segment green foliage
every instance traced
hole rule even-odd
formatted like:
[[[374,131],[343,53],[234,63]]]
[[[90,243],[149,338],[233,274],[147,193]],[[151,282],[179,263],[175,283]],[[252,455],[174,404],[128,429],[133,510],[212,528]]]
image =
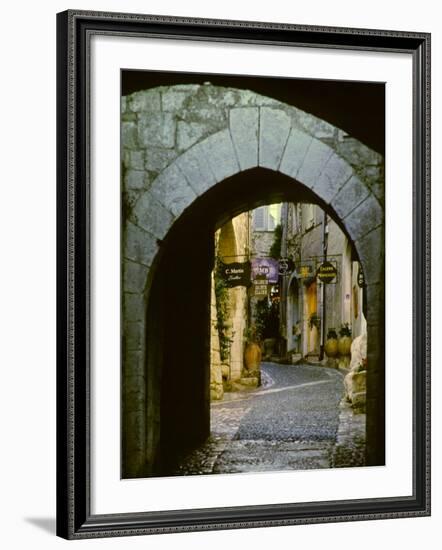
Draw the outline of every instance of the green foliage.
[[[348,323],[343,323],[345,324],[342,324],[340,329],[339,330],[339,334],[341,337],[345,337],[346,336],[351,337],[352,332],[350,327]]]
[[[335,329],[336,328],[329,328],[327,334],[327,339],[337,339],[338,337],[337,333]]]
[[[274,239],[269,251],[269,256],[275,259],[279,259],[280,257],[281,251],[282,231],[282,226],[283,225],[279,224],[275,227],[274,234]]]
[[[275,338],[279,336],[279,304],[276,300],[270,304],[266,298],[257,302],[256,309],[256,327],[260,340],[267,338]]]
[[[229,317],[228,306],[229,297],[228,288],[221,272],[222,266],[222,262],[218,256],[215,263],[214,280],[214,286],[216,301],[216,309],[217,315],[216,328],[218,332],[220,347],[220,355],[221,361],[227,361],[228,359],[231,340],[228,335],[228,321]]]

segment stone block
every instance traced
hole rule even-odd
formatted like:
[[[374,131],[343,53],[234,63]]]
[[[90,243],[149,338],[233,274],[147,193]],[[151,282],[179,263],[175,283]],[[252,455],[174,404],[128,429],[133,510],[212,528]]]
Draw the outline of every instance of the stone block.
[[[166,149],[155,147],[150,147],[145,150],[145,169],[154,172],[159,173],[176,159],[178,153],[173,149]]]
[[[128,411],[124,418],[125,426],[125,431],[127,435],[126,446],[130,462],[129,467],[131,467],[134,474],[136,473],[137,469],[143,465],[144,457],[143,451],[145,444],[145,422],[144,413],[139,410],[137,411]]]
[[[136,190],[143,189],[145,184],[145,177],[146,175],[144,171],[136,170],[127,170],[124,176],[124,186],[125,190]]]
[[[163,239],[169,230],[175,218],[171,212],[164,207],[150,191],[143,193],[135,205],[132,212],[132,217],[135,224],[159,239]]]
[[[158,251],[158,247],[157,238],[136,225],[128,221],[125,228],[123,244],[123,257],[149,267],[152,263],[153,259]]]
[[[385,349],[385,333],[384,318],[382,314],[382,319],[379,320],[379,323],[374,323],[372,318],[370,322],[367,326],[367,336],[368,346],[373,346],[377,349],[381,351]]]
[[[141,389],[137,389],[130,391],[126,391],[124,395],[125,398],[124,403],[125,412],[128,413],[135,412],[143,410],[145,403],[145,396]]]
[[[381,324],[382,320],[378,317],[381,315],[384,316],[385,304],[384,305],[385,297],[385,288],[383,283],[377,283],[375,284],[368,284],[366,288],[367,304],[367,321],[370,325],[377,324]]]
[[[153,113],[139,115],[138,126],[138,139],[141,147],[154,147],[173,148],[175,145],[176,121],[171,113],[162,113],[155,112]]]
[[[146,266],[133,262],[129,260],[125,259],[123,262],[123,287],[125,291],[130,292],[143,293],[145,288],[146,281],[148,272],[148,268]]]
[[[150,190],[151,194],[168,210],[177,218],[196,198],[196,194],[187,181],[183,173],[179,169],[175,162],[164,170],[153,183]]]
[[[198,144],[193,147],[184,153],[177,159],[177,163],[181,171],[185,176],[188,182],[198,195],[203,193],[213,186],[216,182],[215,176],[210,168],[206,155],[205,147],[201,144]]]
[[[128,105],[129,109],[133,112],[139,113],[144,112],[157,112],[161,110],[160,94],[158,90],[145,90],[136,92],[127,97]]]
[[[366,199],[370,191],[368,187],[360,179],[353,175],[344,185],[333,199],[331,205],[340,218],[344,218],[359,204],[365,199]],[[351,167],[347,165],[350,171]]]
[[[132,121],[127,122],[122,122],[122,144],[123,148],[134,149],[138,149],[137,126],[136,122]]]
[[[127,100],[125,96],[121,97],[121,112],[123,115],[126,111],[127,107]]]
[[[371,192],[364,201],[360,204],[349,214],[342,220],[351,238],[355,241],[360,239],[375,228],[383,224],[384,217],[382,208],[378,201]]]
[[[164,90],[161,94],[162,110],[166,112],[175,112],[180,111],[183,107],[186,100],[189,94],[183,90],[170,89]]]
[[[259,117],[259,109],[256,107],[246,107],[242,108],[235,108],[230,110],[229,117],[230,131],[241,169],[246,170],[258,165],[258,139]]]
[[[317,193],[325,200],[325,193],[330,182],[320,182],[319,177],[325,169],[328,161],[333,154],[333,150],[327,145],[317,139],[313,138],[301,166],[296,175],[296,179],[308,187],[317,187],[318,189]]]
[[[354,138],[350,137],[346,137],[343,141],[338,143],[337,145],[339,152],[350,164],[362,166],[362,165],[367,166],[371,165],[375,166],[383,163],[383,157]]]
[[[269,97],[261,95],[249,90],[241,90],[237,99],[236,106],[277,106],[281,105],[279,101]]]
[[[353,171],[352,167],[343,159],[338,154],[333,154],[328,160],[316,182],[313,184],[314,191],[326,202],[330,202],[350,179],[352,177]]]
[[[259,140],[259,165],[274,170],[278,170],[281,162],[291,127],[291,119],[284,110],[268,107],[260,107]]]
[[[125,354],[124,366],[123,389],[124,394],[137,392],[144,394],[145,375],[143,367],[143,352],[139,351],[126,351]]]
[[[240,169],[232,141],[229,130],[225,129],[220,131],[204,140],[201,144],[203,147],[211,170],[214,175],[217,182],[221,181],[239,172]]]
[[[384,226],[379,226],[356,241],[355,246],[359,256],[359,258],[363,267],[365,279],[367,284],[371,284],[384,282]]]
[[[136,151],[129,151],[128,154],[128,167],[133,170],[144,170],[144,152],[143,150],[140,150]]]
[[[223,399],[224,394],[224,390],[222,384],[221,385],[217,384],[214,384],[210,386],[210,400],[213,401],[218,401]]]
[[[125,320],[125,322],[138,321],[144,321],[145,303],[144,298],[142,294],[137,294],[125,292],[123,294],[123,317]]]
[[[181,151],[187,150],[190,147],[196,143],[205,135],[209,133],[209,128],[208,124],[201,123],[197,122],[189,122],[179,121],[177,124],[177,148]]]
[[[288,176],[295,177],[305,157],[312,140],[311,136],[304,132],[292,127],[283,156],[281,161],[279,170]]]
[[[142,340],[144,337],[144,323],[140,321],[133,322],[128,322],[124,323],[124,331],[125,349],[132,351],[138,351],[142,349]]]
[[[297,121],[299,125],[311,135],[318,139],[332,139],[337,138],[337,128],[327,122],[301,110],[297,109]]]

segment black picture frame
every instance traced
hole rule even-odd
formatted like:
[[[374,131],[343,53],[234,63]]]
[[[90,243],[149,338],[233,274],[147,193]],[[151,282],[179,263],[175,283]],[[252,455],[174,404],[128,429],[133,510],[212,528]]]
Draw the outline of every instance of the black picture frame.
[[[267,23],[181,18],[174,17],[68,10],[57,15],[57,341],[57,535],[69,539],[74,539],[194,531],[426,516],[430,514],[430,35],[426,33],[308,26]],[[242,506],[236,507],[92,515],[90,509],[90,449],[89,264],[89,222],[90,218],[88,162],[89,132],[88,123],[89,41],[93,34],[168,37],[168,38],[341,49],[411,54],[413,61],[413,260],[413,495],[373,499]]]

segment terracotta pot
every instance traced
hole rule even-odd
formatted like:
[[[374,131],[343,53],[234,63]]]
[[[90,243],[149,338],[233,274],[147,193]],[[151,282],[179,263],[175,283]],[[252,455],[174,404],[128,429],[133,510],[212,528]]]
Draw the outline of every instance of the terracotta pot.
[[[351,349],[351,345],[352,341],[351,337],[348,336],[344,336],[339,338],[338,343],[338,348],[339,354],[344,356],[346,355],[350,355]]]
[[[262,355],[260,346],[255,342],[249,342],[245,348],[244,357],[245,367],[248,372],[253,372],[258,371],[261,360]]]
[[[328,357],[336,357],[338,353],[338,340],[335,338],[328,338],[326,342],[324,347],[325,353],[326,353]]]

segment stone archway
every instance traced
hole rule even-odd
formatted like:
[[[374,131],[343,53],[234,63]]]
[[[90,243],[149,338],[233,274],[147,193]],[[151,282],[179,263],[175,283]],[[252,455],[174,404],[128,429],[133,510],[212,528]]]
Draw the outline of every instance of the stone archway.
[[[367,316],[369,349],[368,360],[367,437],[369,450],[368,464],[383,464],[384,434],[383,418],[384,398],[383,352],[384,342],[383,283],[384,279],[383,158],[337,128],[294,107],[245,90],[218,88],[209,84],[159,88],[133,94],[122,101],[125,212],[123,234],[123,343],[124,365],[123,418],[125,436],[123,444],[124,468],[130,477],[143,474],[143,467],[151,451],[146,392],[146,305],[162,243],[174,225],[199,198],[228,178],[254,168],[263,168],[289,177],[307,188],[332,211],[354,245],[365,272],[368,309]]]

